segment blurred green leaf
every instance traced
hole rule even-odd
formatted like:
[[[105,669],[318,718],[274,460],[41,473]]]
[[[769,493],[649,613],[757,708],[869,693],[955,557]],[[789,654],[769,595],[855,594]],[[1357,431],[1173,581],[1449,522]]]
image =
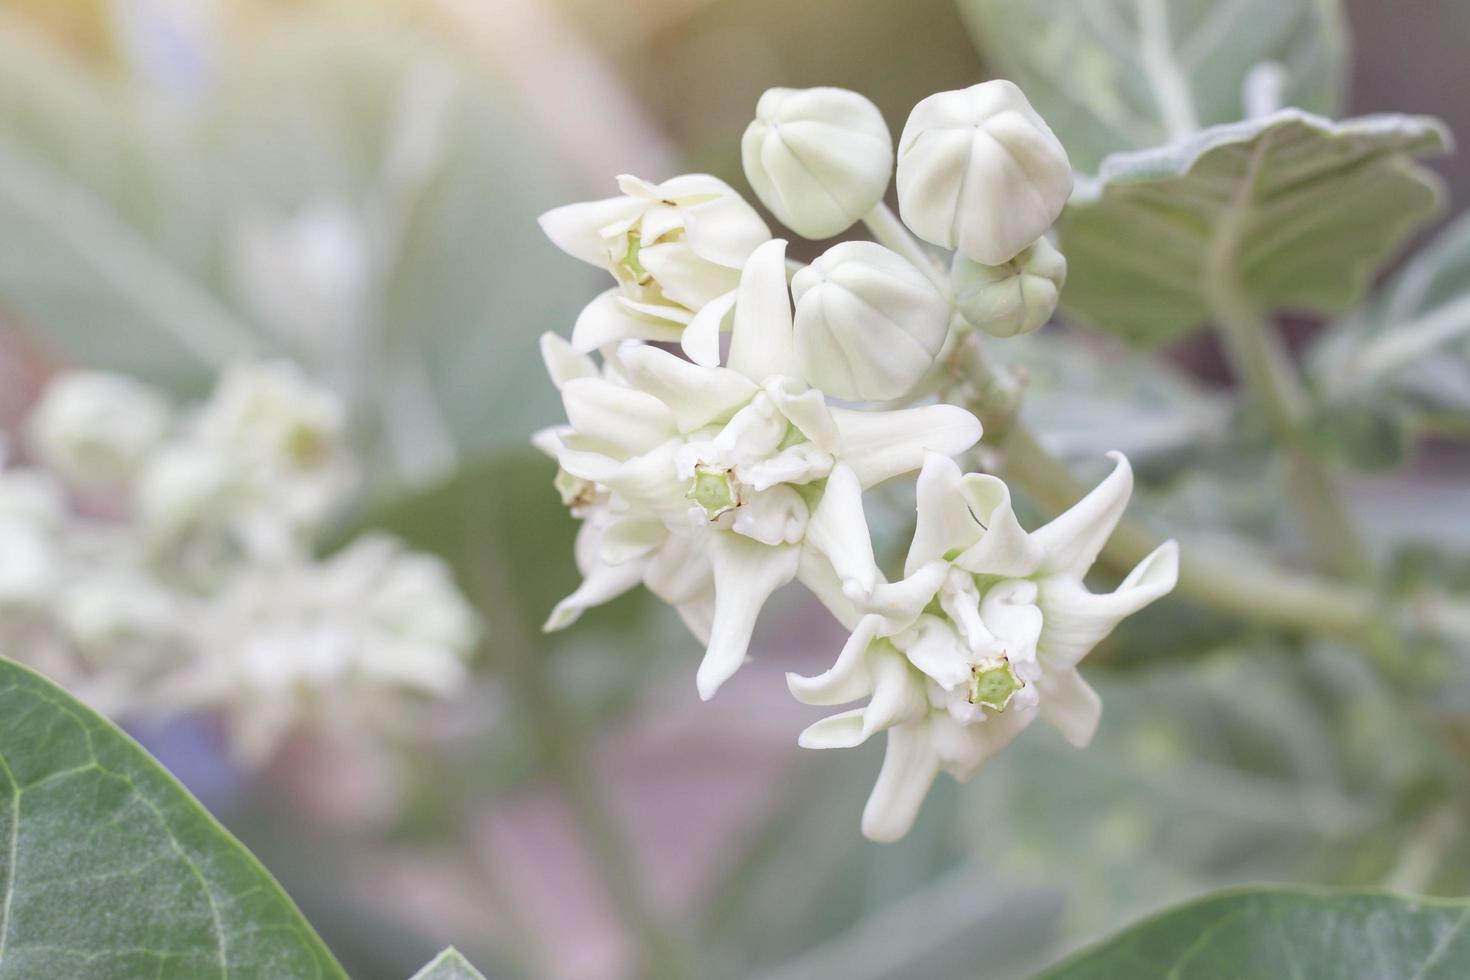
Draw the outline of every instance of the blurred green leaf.
[[[1343,86],[1347,35],[1337,0],[958,0],[974,39],[991,69],[1019,84],[1064,143],[1076,169],[1093,174],[1109,153],[1154,147],[1203,127],[1235,122],[1249,115],[1242,89],[1254,66],[1272,62],[1284,70],[1278,103],[1330,116],[1337,113]]]
[[[0,916],[0,975],[7,977],[198,977],[214,973],[265,980],[291,976],[347,976],[292,902],[258,862],[129,737],[42,677],[14,663],[0,660],[0,811],[0,838],[10,841],[0,860],[4,873],[3,912]]]
[[[1060,240],[1069,260],[1069,280],[1062,299],[1069,315],[1139,343],[1162,343],[1185,335],[1209,318],[1207,291],[1213,278],[1227,273],[1245,294],[1239,298],[1265,311],[1283,308],[1321,313],[1340,312],[1359,301],[1382,262],[1418,227],[1439,209],[1440,181],[1412,160],[1447,150],[1451,137],[1437,120],[1388,114],[1337,122],[1287,109],[1265,118],[1207,129],[1188,139],[1159,149],[1113,155],[1104,161],[1098,180],[1080,185],[1059,224]]]
[[[411,980],[485,980],[484,976],[467,961],[458,951],[451,947],[445,950],[413,977]]]
[[[0,309],[12,313],[65,354],[89,364],[122,370],[168,385],[199,391],[219,364],[259,352],[265,345],[205,280],[209,251],[207,199],[185,169],[181,145],[121,93],[110,90],[66,61],[41,38],[0,17]]]
[[[1380,436],[1385,443],[1394,438],[1406,442],[1415,430],[1444,431],[1462,436],[1470,434],[1470,215],[1456,219],[1393,276],[1374,300],[1325,332],[1308,359],[1315,387],[1322,398],[1318,413],[1325,417],[1375,417],[1380,428],[1394,427]]]
[[[1420,899],[1391,894],[1255,888],[1213,895],[1160,914],[1042,974],[1046,980],[1129,977],[1137,980],[1218,977],[1413,977],[1422,980],[1449,980],[1470,974],[1470,902]]]

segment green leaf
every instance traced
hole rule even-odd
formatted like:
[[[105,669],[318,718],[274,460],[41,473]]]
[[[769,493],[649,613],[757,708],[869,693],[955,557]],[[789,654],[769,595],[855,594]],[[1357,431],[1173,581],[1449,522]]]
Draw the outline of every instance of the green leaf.
[[[1451,139],[1441,123],[1428,117],[1381,115],[1336,122],[1294,110],[1284,110],[1264,118],[1207,129],[1186,140],[1153,150],[1117,154],[1105,159],[1098,179],[1080,184],[1058,226],[1070,273],[1062,303],[1071,316],[1138,342],[1159,343],[1177,339],[1202,324],[1209,316],[1211,290],[1221,288],[1262,310],[1288,309],[1335,314],[1358,302],[1383,261],[1441,205],[1440,181],[1412,158],[1446,151]]]
[[[1240,977],[1413,977],[1417,980],[1450,980],[1470,975],[1470,901],[1419,899],[1385,893],[1265,888],[1251,888],[1217,894],[1162,913],[1042,974],[1046,980],[1129,977],[1135,980]]]
[[[1344,77],[1346,33],[1336,0],[962,0],[959,6],[989,67],[1020,85],[1066,146],[1075,169],[1092,174],[1109,153],[1153,147],[1203,127],[1234,122],[1249,115],[1243,94],[1245,80],[1255,66],[1269,61],[1285,69],[1279,104],[1331,116],[1338,112]]]
[[[455,948],[451,947],[446,949],[414,976],[411,980],[485,980],[485,976],[475,969]]]
[[[0,978],[68,977],[109,978],[246,978],[345,977],[343,971],[286,894],[252,856],[130,738],[38,674],[8,661],[0,661],[0,897]]]
[[[1470,214],[1451,223],[1389,280],[1374,301],[1325,332],[1307,360],[1322,403],[1318,414],[1331,417],[1369,414],[1393,419],[1400,430],[1415,428],[1462,436],[1470,434]]]

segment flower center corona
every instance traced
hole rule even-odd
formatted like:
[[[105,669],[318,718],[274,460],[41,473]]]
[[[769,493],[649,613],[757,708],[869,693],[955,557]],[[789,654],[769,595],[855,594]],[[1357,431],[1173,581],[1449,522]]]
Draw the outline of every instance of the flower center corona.
[[[1016,675],[1005,655],[985,659],[973,665],[969,702],[979,704],[997,711],[1003,711],[1018,691],[1025,687],[1025,683]]]
[[[737,483],[728,468],[700,464],[696,469],[687,494],[688,498],[700,506],[711,521],[737,508],[741,502]]]

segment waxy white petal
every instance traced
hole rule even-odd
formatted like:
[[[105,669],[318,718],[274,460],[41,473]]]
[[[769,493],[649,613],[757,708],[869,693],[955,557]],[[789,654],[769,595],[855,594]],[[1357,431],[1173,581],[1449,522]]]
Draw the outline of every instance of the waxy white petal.
[[[574,350],[571,344],[555,333],[549,332],[543,334],[540,340],[540,350],[547,370],[555,387],[560,390],[566,382],[579,378],[598,376],[598,370],[591,358]]]
[[[1092,565],[1121,518],[1132,492],[1133,482],[1131,467],[1122,453],[1111,452],[1107,455],[1116,462],[1113,472],[1082,499],[1052,521],[1031,534],[1032,539],[1046,552],[1041,569],[1046,573],[1081,578]]]
[[[798,737],[798,746],[805,748],[817,749],[850,748],[859,745],[868,738],[870,733],[866,729],[864,723],[865,708],[855,708],[822,719],[805,728]]]
[[[1090,743],[1100,721],[1102,709],[1101,699],[1075,669],[1049,673],[1038,682],[1040,697],[1037,717],[1057,728],[1071,745],[1079,749],[1084,748]]]
[[[734,307],[738,293],[734,289],[704,304],[685,328],[680,341],[682,350],[696,364],[709,367],[718,366],[720,361],[720,335],[725,321]]]
[[[1040,579],[1039,605],[1045,626],[1038,646],[1039,655],[1046,669],[1053,672],[1071,668],[1103,639],[1125,618],[1171,591],[1178,581],[1178,544],[1169,540],[1137,565],[1114,592],[1097,594],[1089,592],[1079,578],[1063,575]]]
[[[862,833],[871,840],[883,842],[898,840],[911,829],[921,805],[939,770],[938,760],[933,750],[931,730],[929,723],[917,723],[889,729],[886,753],[880,774],[863,812]]]
[[[614,288],[597,295],[580,313],[573,327],[571,346],[576,353],[588,353],[606,345],[630,339],[639,339],[666,342],[678,342],[683,332],[682,324],[644,316],[631,312],[623,302],[618,290]]]
[[[880,578],[874,555],[862,498],[862,488],[850,467],[840,464],[830,474],[823,496],[812,514],[806,533],[806,544],[825,555],[851,598],[865,600],[870,594]]]
[[[981,436],[980,420],[966,410],[950,405],[931,405],[908,409],[866,412],[837,408],[831,409],[839,431],[836,455],[853,468],[864,488],[870,488],[894,477],[920,468],[927,452],[953,456],[973,446]]]
[[[797,569],[798,549],[790,546],[769,547],[736,534],[718,533],[711,535],[710,555],[714,572],[716,605],[710,640],[695,680],[701,700],[709,700],[726,680],[735,673],[744,661],[759,612],[772,593],[793,578]]]
[[[562,388],[563,403],[570,423],[579,436],[602,442],[630,454],[645,452],[662,444],[677,433],[674,414],[662,401],[650,394],[596,378],[581,378],[569,381]]]
[[[605,267],[609,261],[609,250],[604,231],[609,225],[631,221],[644,209],[643,203],[622,196],[593,201],[576,203],[555,208],[541,215],[538,220],[543,231],[555,245],[574,257],[598,267]]]
[[[759,384],[774,376],[799,377],[793,346],[792,310],[787,288],[785,265],[786,241],[777,239],[764,243],[752,253],[743,270],[735,308],[734,323],[727,365]]]
[[[873,680],[867,664],[867,652],[877,635],[882,618],[875,616],[865,616],[853,631],[833,666],[821,674],[809,677],[788,672],[786,678],[789,690],[798,701],[812,705],[831,705],[847,703],[869,695],[873,690]]]
[[[632,385],[662,401],[672,413],[679,431],[687,434],[707,425],[727,421],[751,400],[759,389],[745,376],[727,369],[692,364],[662,349],[645,345],[629,344],[619,350],[620,359]]]

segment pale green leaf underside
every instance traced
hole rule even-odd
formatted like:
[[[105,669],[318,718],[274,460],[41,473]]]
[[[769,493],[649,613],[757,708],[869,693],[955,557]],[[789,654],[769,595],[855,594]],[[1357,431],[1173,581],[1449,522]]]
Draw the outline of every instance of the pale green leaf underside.
[[[1388,977],[1421,980],[1449,980],[1470,975],[1470,902],[1416,899],[1383,893],[1336,893],[1329,891],[1257,888],[1221,893],[1160,914],[1072,958],[1042,975],[1047,980],[1128,977],[1132,980],[1254,977],[1349,978]]]
[[[410,980],[485,980],[484,975],[474,968],[454,947],[446,948]]]
[[[1241,84],[1254,66],[1270,60],[1286,71],[1281,103],[1332,116],[1337,112],[1344,71],[1345,32],[1336,0],[960,0],[960,8],[990,69],[1019,83],[1067,147],[1075,169],[1092,174],[1108,153],[1155,146],[1190,130],[1245,118]]]
[[[1351,315],[1326,334],[1310,360],[1315,382],[1330,403],[1364,405],[1406,415],[1437,427],[1470,431],[1470,216],[1462,216],[1446,228],[1389,281],[1374,302]]]
[[[1440,182],[1413,158],[1446,151],[1451,138],[1440,122],[1430,118],[1382,114],[1337,122],[1295,110],[1284,110],[1261,119],[1209,128],[1186,140],[1153,150],[1115,154],[1105,160],[1097,180],[1080,185],[1057,227],[1070,267],[1063,303],[1072,316],[1139,342],[1167,342],[1187,333],[1208,319],[1207,277],[1228,274],[1235,297],[1267,310],[1282,308],[1336,314],[1359,300],[1382,262],[1441,205]]]
[[[0,659],[0,980],[77,977],[99,980],[144,978],[296,980],[300,978],[345,978],[345,974],[288,897],[257,861],[145,752],[117,728],[32,671]]]

